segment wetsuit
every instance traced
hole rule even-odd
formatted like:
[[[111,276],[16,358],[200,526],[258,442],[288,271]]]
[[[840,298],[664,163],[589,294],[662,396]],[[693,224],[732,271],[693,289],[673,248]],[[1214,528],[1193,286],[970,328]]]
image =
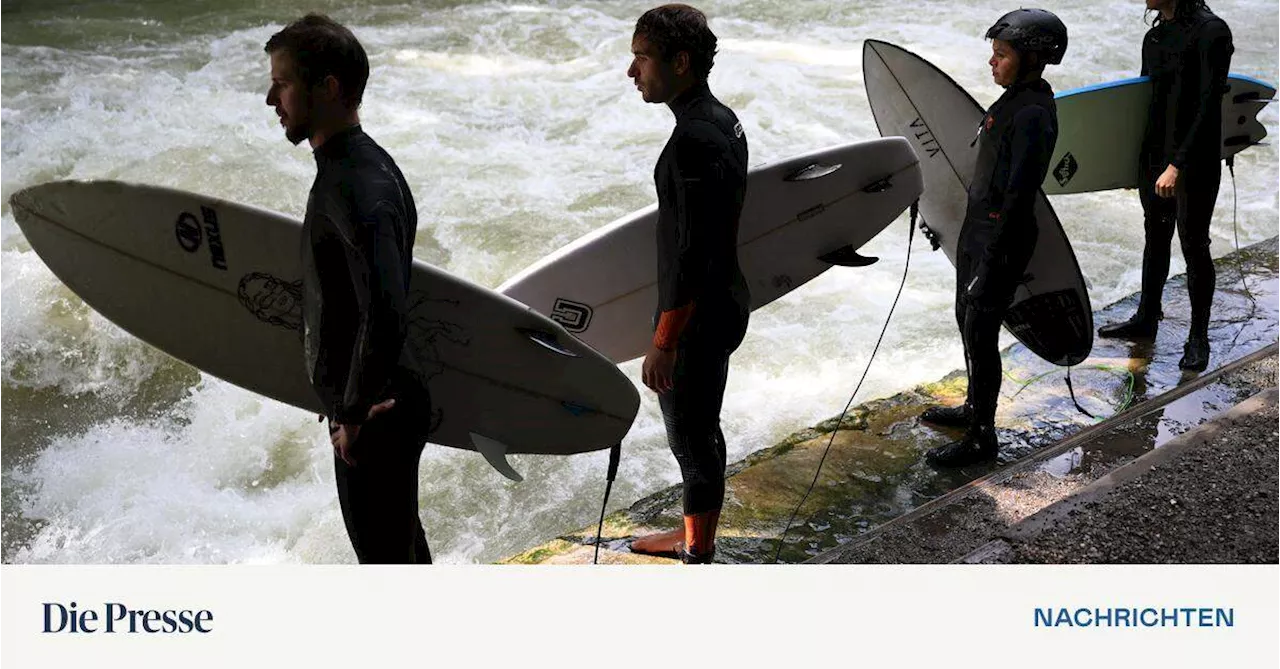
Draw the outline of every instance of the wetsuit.
[[[1139,193],[1144,213],[1145,240],[1141,299],[1136,320],[1154,324],[1161,315],[1160,303],[1170,264],[1170,244],[1176,227],[1187,266],[1189,296],[1192,310],[1191,336],[1206,338],[1216,277],[1210,250],[1209,229],[1221,179],[1222,100],[1234,48],[1227,24],[1206,10],[1197,10],[1188,16],[1160,23],[1147,32],[1142,47],[1142,74],[1152,78],[1154,88],[1140,159]],[[1170,164],[1179,169],[1175,198],[1162,198],[1155,193],[1155,182]]]
[[[737,235],[746,186],[748,151],[746,138],[734,113],[714,97],[704,83],[685,92],[670,103],[677,124],[658,161],[654,174],[659,204],[657,232],[659,301],[655,321],[655,344],[662,348],[675,347],[677,354],[672,390],[659,395],[670,447],[679,463],[684,483],[684,514],[697,514],[722,508],[727,447],[718,421],[727,379],[729,357],[741,342],[747,326],[750,296],[737,259]]]
[[[431,562],[417,507],[418,461],[425,443],[429,400],[398,363],[406,334],[406,303],[417,217],[409,187],[391,157],[356,125],[329,138],[314,153],[318,171],[308,199],[302,241],[304,350],[308,376],[331,422],[361,426],[354,453],[358,465],[350,466],[335,454],[335,471],[340,504],[349,537],[360,563]],[[370,420],[365,420],[372,405],[394,397],[396,406]]]
[[[1002,374],[998,346],[999,329],[1032,255],[1038,235],[1034,207],[1041,183],[1045,179],[1057,137],[1057,120],[1052,88],[1042,79],[1014,84],[994,103],[983,120],[978,138],[979,151],[968,193],[966,219],[958,239],[956,260],[957,280],[956,316],[964,344],[968,374],[968,404],[974,426],[993,426]]]

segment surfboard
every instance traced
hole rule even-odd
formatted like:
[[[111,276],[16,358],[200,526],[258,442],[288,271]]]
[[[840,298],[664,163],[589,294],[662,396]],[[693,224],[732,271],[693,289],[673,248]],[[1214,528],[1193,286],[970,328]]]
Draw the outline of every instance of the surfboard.
[[[964,220],[968,188],[978,151],[974,138],[985,110],[945,73],[913,53],[884,41],[866,40],[863,53],[863,72],[870,106],[881,135],[907,137],[919,155],[926,188],[920,200],[921,215],[935,241],[954,264],[958,236]],[[1087,358],[1093,343],[1092,311],[1084,279],[1070,244],[1056,214],[1041,191],[1036,200],[1035,216],[1039,231],[1038,240],[1026,272],[1005,318],[1004,326],[1030,350],[1051,363],[1066,366],[1077,364]]]
[[[323,412],[307,378],[302,348],[301,223],[278,213],[173,189],[113,182],[58,181],[15,192],[10,200],[16,219],[27,240],[55,275],[90,306],[125,330],[174,357],[229,382],[308,411]],[[430,442],[480,452],[504,475],[519,479],[503,456],[508,453],[571,454],[607,448],[620,442],[632,424],[640,403],[637,389],[616,366],[549,319],[518,302],[417,260],[412,263],[408,335],[401,363],[431,391]]]
[[[1149,77],[1138,77],[1066,91],[1055,95],[1060,132],[1043,188],[1046,194],[1053,195],[1137,187],[1140,149],[1148,118],[1152,89]],[[1274,98],[1277,89],[1261,81],[1233,73],[1227,80],[1227,90],[1222,99],[1222,158],[1227,158],[1262,141],[1267,135],[1265,127],[1255,118],[1259,111]]]
[[[917,158],[909,143],[900,137],[847,144],[810,152],[750,170],[738,238],[739,262],[750,289],[753,310],[774,301],[834,266],[859,266],[875,262],[856,253],[920,196],[923,182]],[[649,206],[588,234],[512,277],[497,290],[546,314],[610,359],[620,362],[642,356],[653,338],[652,318],[658,301],[656,245],[657,205]]]

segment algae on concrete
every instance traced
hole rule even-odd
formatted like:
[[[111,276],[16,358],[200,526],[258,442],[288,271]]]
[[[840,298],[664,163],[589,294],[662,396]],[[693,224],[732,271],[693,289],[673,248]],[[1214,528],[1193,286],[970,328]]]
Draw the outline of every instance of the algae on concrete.
[[[725,502],[717,535],[717,562],[746,563],[800,562],[847,542],[935,498],[1069,436],[1132,403],[1158,396],[1190,377],[1176,367],[1190,319],[1184,278],[1172,278],[1165,289],[1164,316],[1158,337],[1152,342],[1097,340],[1090,358],[1071,371],[1074,400],[1064,382],[1066,371],[1042,361],[1019,343],[1001,352],[1006,375],[996,424],[1002,447],[998,462],[950,471],[935,471],[922,461],[923,451],[960,436],[962,430],[933,428],[917,419],[929,405],[963,402],[967,381],[963,371],[952,372],[938,381],[856,406],[838,423],[839,415],[794,434],[727,467]],[[1218,261],[1218,287],[1211,326],[1211,370],[1268,346],[1277,340],[1277,238],[1271,238]],[[681,522],[680,486],[673,486],[650,495],[607,517],[600,554],[602,563],[673,562],[629,553],[626,542],[630,537],[677,528]],[[589,563],[594,552],[594,523],[506,561],[525,563]],[[1125,319],[1136,307],[1136,294],[1095,313],[1095,324]],[[779,552],[779,536],[812,483],[813,489],[799,511]],[[829,443],[831,447],[816,482],[813,477]],[[1248,280],[1249,295],[1241,291],[1241,271]],[[1087,417],[1076,405],[1098,418]]]

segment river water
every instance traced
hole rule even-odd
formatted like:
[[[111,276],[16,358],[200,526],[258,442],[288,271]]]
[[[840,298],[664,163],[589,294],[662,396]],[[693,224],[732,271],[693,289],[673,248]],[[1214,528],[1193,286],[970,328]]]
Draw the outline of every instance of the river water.
[[[263,98],[269,81],[264,41],[287,21],[316,8],[351,26],[370,54],[372,74],[361,115],[365,129],[396,157],[415,194],[420,217],[415,256],[490,288],[563,244],[653,201],[652,167],[673,123],[665,108],[644,104],[626,77],[633,20],[650,5],[625,2],[275,2],[164,0],[105,3],[46,1],[4,4],[1,213],[3,380],[3,560],[26,563],[333,563],[354,561],[337,507],[328,440],[312,416],[202,374],[134,339],[84,305],[43,266],[15,224],[6,199],[19,188],[55,179],[111,178],[187,189],[301,216],[315,166],[307,150],[289,145]],[[999,95],[987,68],[986,26],[1017,3],[865,0],[847,3],[728,0],[701,4],[721,42],[710,86],[744,121],[754,165],[833,144],[877,137],[860,75],[863,38],[897,42],[937,63],[985,105]],[[751,330],[733,361],[723,420],[732,460],[840,411],[861,372],[897,287],[906,250],[905,217],[863,249],[883,259],[871,268],[834,270],[752,316]],[[421,465],[421,515],[438,562],[490,562],[592,521],[598,513],[607,455],[511,458],[527,481],[513,485],[472,453],[428,446]],[[918,238],[905,294],[860,397],[871,399],[938,377],[963,364],[951,310],[953,271]],[[1054,199],[1099,307],[1136,290],[1143,243],[1136,193],[1113,192]],[[1073,31],[1066,62],[1046,75],[1059,91],[1137,74],[1143,3],[1130,0],[1048,2]],[[654,399],[648,392],[627,441],[612,507],[679,480]],[[1277,81],[1277,5],[1270,0],[1212,2],[1235,33],[1234,72]],[[1239,238],[1245,244],[1277,234],[1277,155],[1273,145],[1251,149],[1237,159]],[[1215,256],[1233,248],[1232,188],[1225,180],[1213,229]],[[1272,138],[1278,136],[1275,106],[1260,115]],[[638,385],[639,364],[623,365]]]

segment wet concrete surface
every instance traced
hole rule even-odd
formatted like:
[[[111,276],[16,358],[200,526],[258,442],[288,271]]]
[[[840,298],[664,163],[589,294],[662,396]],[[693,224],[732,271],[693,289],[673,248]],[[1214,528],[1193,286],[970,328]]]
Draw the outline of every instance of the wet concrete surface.
[[[1091,484],[1081,492],[1018,523],[992,549],[967,557],[966,561],[989,563],[1190,563],[1275,564],[1280,559],[1277,538],[1280,533],[1280,504],[1276,503],[1280,479],[1280,450],[1277,446],[1277,390],[1273,387],[1159,449]]]
[[[1238,369],[1202,384],[1196,380],[1277,342],[1277,240],[1273,238],[1218,260],[1218,284],[1210,332],[1212,359],[1204,374],[1185,373],[1177,367],[1190,318],[1183,276],[1172,278],[1165,291],[1164,318],[1155,341],[1096,340],[1091,357],[1070,372],[1077,402],[1098,419],[1081,414],[1067,389],[1064,370],[1045,363],[1017,343],[1003,352],[1006,376],[996,425],[1003,448],[997,462],[953,471],[936,471],[922,461],[925,450],[961,435],[959,430],[936,429],[918,421],[921,410],[935,403],[955,404],[963,401],[966,380],[956,371],[940,381],[855,407],[836,431],[834,417],[731,465],[717,543],[717,563],[804,562],[951,562],[990,539],[990,522],[1006,528],[1082,487],[1275,382],[1275,372]],[[913,528],[910,541],[889,541],[885,525],[979,479],[1002,472],[1125,409],[1142,415],[1124,427],[1130,436],[1068,449],[1011,478],[1007,486],[948,505]],[[673,562],[632,554],[626,548],[628,537],[676,528],[680,522],[680,487],[672,486],[607,517],[600,554],[601,563]],[[595,530],[594,524],[507,560],[516,563],[591,562]],[[1094,314],[1098,325],[1126,319],[1136,309],[1136,294]],[[1141,406],[1181,386],[1197,388],[1152,412],[1141,412]],[[830,448],[817,481],[780,545],[779,538],[810,484],[829,442]],[[860,545],[857,554],[832,550]]]
[[[1099,424],[1004,469],[976,481],[891,522],[854,541],[819,555],[814,561],[824,563],[947,563],[967,559],[980,562],[1008,561],[1009,542],[1002,540],[1021,524],[1046,509],[1080,494],[1095,482],[1178,439],[1197,419],[1202,422],[1232,408],[1235,404],[1276,385],[1276,346],[1272,345],[1150,403],[1134,407],[1115,420]],[[1269,431],[1257,441],[1275,450],[1276,444]],[[971,555],[985,549],[986,555]]]

